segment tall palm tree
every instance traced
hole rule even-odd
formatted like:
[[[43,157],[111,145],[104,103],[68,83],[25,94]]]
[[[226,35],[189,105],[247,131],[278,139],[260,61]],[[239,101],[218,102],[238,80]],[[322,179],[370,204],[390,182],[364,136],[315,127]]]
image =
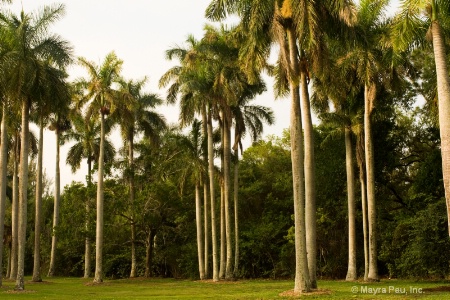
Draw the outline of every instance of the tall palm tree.
[[[103,281],[103,222],[104,190],[103,182],[104,172],[105,140],[105,124],[106,116],[115,110],[116,107],[124,98],[118,90],[114,89],[114,84],[119,82],[123,61],[117,58],[116,53],[112,52],[107,55],[102,63],[98,65],[83,58],[79,58],[79,62],[88,72],[88,78],[79,80],[80,86],[84,87],[86,94],[80,99],[79,104],[80,107],[88,103],[87,113],[88,117],[98,111],[100,112],[101,135],[100,136],[100,148],[98,164],[97,203],[96,243],[96,265],[94,282],[99,283]]]
[[[72,172],[74,172],[80,168],[82,160],[86,158],[87,168],[87,186],[92,186],[92,181],[93,163],[98,162],[100,150],[100,121],[98,118],[92,117],[88,119],[77,112],[73,111],[70,118],[72,124],[72,128],[62,136],[63,141],[75,141],[75,144],[70,147],[67,154],[66,163],[71,166]],[[89,198],[85,199],[86,215],[85,228],[86,232],[85,243],[85,253],[84,278],[89,278],[91,274],[91,251],[90,222],[91,200]],[[114,160],[115,152],[114,147],[111,142],[105,136],[104,146],[105,148],[104,163],[110,163]],[[106,126],[106,134],[108,134],[112,126]]]
[[[15,92],[13,97],[21,103],[22,122],[21,127],[22,131],[19,184],[19,210],[18,271],[15,289],[24,290],[24,269],[26,233],[26,229],[28,174],[28,150],[29,128],[29,113],[32,102],[37,101],[36,97],[37,91],[46,81],[43,65],[50,61],[55,66],[62,68],[71,60],[69,44],[58,36],[49,34],[48,27],[64,15],[64,5],[55,6],[47,6],[35,14],[26,14],[22,11],[19,17],[12,14],[0,15],[0,23],[8,33],[8,47],[10,51],[6,56],[8,75],[7,89]]]
[[[395,17],[392,35],[394,42],[394,48],[399,51],[403,51],[409,48],[432,45],[436,68],[437,89],[440,133],[441,141],[442,167],[445,193],[446,197],[449,233],[450,236],[450,162],[450,121],[450,81],[446,55],[445,42],[448,33],[450,21],[450,6],[448,1],[440,0],[414,1],[407,0],[401,1],[401,12]]]
[[[129,81],[120,80],[121,90],[122,93],[129,96],[131,101],[135,102],[135,105],[131,106],[127,103],[121,103],[110,117],[119,123],[123,139],[128,147],[128,174],[130,215],[129,219],[131,227],[131,265],[130,278],[137,277],[136,262],[136,225],[134,216],[135,214],[134,200],[135,196],[134,169],[134,140],[136,135],[142,132],[152,141],[159,139],[159,132],[166,127],[164,117],[152,110],[163,102],[156,94],[143,93],[142,89],[148,79],[145,78],[138,81],[129,80]]]
[[[55,132],[56,140],[56,148],[55,171],[55,179],[54,202],[53,225],[52,246],[51,244],[50,262],[48,274],[48,277],[53,277],[55,273],[55,269],[56,253],[58,236],[56,230],[59,224],[60,193],[60,156],[61,136],[62,133],[70,128],[70,122],[64,112],[60,111],[56,113],[56,114],[49,127],[49,129]],[[67,94],[66,99],[71,99]]]
[[[7,133],[6,118],[7,105],[5,100],[3,98],[2,113],[1,125],[0,132],[1,136],[0,141],[0,165],[1,169],[0,188],[0,236],[2,237],[0,240],[0,270],[4,269],[3,268],[2,261],[3,255],[3,251],[4,243],[3,245],[4,228],[4,224],[6,201],[6,196],[7,174],[7,155],[8,151],[7,144]],[[2,272],[0,272],[0,288],[2,285]]]
[[[215,206],[215,181],[213,129],[213,108],[215,107],[209,94],[211,83],[206,77],[206,64],[202,64],[204,57],[198,49],[201,43],[192,36],[188,36],[186,49],[178,46],[166,51],[166,57],[170,60],[177,58],[181,64],[173,67],[162,76],[159,82],[160,88],[172,83],[168,90],[167,99],[169,103],[175,103],[177,95],[180,94],[180,117],[182,125],[188,124],[193,121],[196,112],[202,114],[203,128],[203,133],[207,138],[207,144],[204,150],[204,159],[205,163],[208,167],[209,193],[210,199],[211,234],[205,232],[205,276],[209,274],[208,267],[208,252],[209,237],[211,235],[213,280],[218,282],[219,278],[219,266],[217,240],[216,209]],[[208,212],[208,204],[205,197],[204,209],[205,221],[205,231],[209,228],[207,220]],[[206,186],[203,190],[207,190]]]
[[[270,125],[274,123],[273,111],[267,107],[256,105],[250,105],[247,103],[254,95],[257,90],[253,91],[247,90],[248,94],[240,98],[238,104],[231,108],[235,124],[234,129],[235,129],[233,150],[234,152],[234,183],[233,187],[234,197],[235,239],[235,246],[234,277],[238,277],[239,265],[239,220],[238,216],[239,198],[239,149],[243,153],[242,140],[249,131],[252,140],[255,141],[259,138],[263,131],[263,124],[264,122]]]
[[[48,119],[49,115],[52,111],[55,112],[55,108],[60,109],[67,106],[65,102],[69,98],[67,86],[65,79],[66,75],[63,71],[53,68],[49,65],[44,65],[47,81],[45,86],[40,87],[36,112],[37,110],[38,114],[31,116],[36,119],[39,125],[39,135],[38,158],[36,174],[35,217],[35,235],[34,252],[33,281],[38,282],[42,281],[41,275],[40,256],[40,247],[42,215],[42,196],[43,192],[42,183],[43,164],[42,166],[43,152],[43,138],[44,122]]]

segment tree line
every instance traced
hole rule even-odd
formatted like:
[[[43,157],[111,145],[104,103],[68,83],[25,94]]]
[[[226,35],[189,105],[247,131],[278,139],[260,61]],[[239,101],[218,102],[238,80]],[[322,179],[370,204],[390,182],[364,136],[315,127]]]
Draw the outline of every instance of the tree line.
[[[49,26],[64,15],[64,5],[47,6],[37,13],[15,15],[2,10],[0,15],[2,106],[0,235],[5,237],[0,245],[0,266],[22,291],[26,271],[33,272],[33,281],[41,281],[42,261],[51,277],[58,273],[56,265],[66,264],[64,274],[92,276],[91,255],[95,253],[94,283],[101,283],[105,275],[135,277],[140,275],[185,276],[217,280],[243,277],[294,276],[296,293],[317,288],[317,275],[356,280],[362,273],[366,281],[378,281],[381,274],[392,276],[444,276],[448,274],[448,232],[442,224],[448,223],[449,175],[449,89],[447,24],[450,8],[446,1],[402,1],[400,11],[392,17],[386,15],[389,1],[272,1],[213,0],[205,12],[208,19],[220,22],[233,13],[241,21],[234,27],[206,25],[201,40],[189,35],[184,44],[167,50],[165,58],[179,62],[160,78],[160,87],[168,87],[166,99],[143,91],[147,79],[131,80],[121,77],[122,61],[111,51],[99,65],[85,58],[73,58],[70,42],[48,31]],[[275,122],[272,110],[251,102],[266,89],[261,73],[265,72],[274,78],[275,97],[291,96],[290,127],[282,137],[259,141],[264,125]],[[56,133],[57,147],[54,197],[47,194],[42,170],[43,130],[47,126]],[[60,192],[59,146],[66,141],[75,141],[65,161],[76,171],[85,159],[88,166],[87,183],[74,183]],[[168,125],[156,108],[163,104],[179,104],[180,123]],[[71,62],[83,66],[88,75],[68,83],[66,69]],[[120,130],[124,147],[117,151],[107,137],[116,127]],[[244,152],[241,140],[248,134],[255,144]],[[39,125],[38,139],[29,130],[30,121]],[[427,101],[423,109],[413,106],[419,96]],[[320,117],[320,125],[312,126],[312,110]],[[268,61],[274,51],[278,57],[275,63]],[[342,257],[342,248],[347,248],[347,258]],[[49,247],[47,256],[41,247]],[[27,200],[35,195],[34,204]],[[9,265],[1,263],[6,256]]]

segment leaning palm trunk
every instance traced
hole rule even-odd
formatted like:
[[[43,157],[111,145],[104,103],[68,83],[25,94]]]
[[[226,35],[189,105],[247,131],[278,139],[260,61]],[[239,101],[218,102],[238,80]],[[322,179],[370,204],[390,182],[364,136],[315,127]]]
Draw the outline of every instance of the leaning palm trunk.
[[[4,102],[2,111],[1,132],[0,159],[1,178],[0,179],[0,287],[2,286],[3,262],[2,257],[3,259],[4,238],[3,240],[4,232],[5,209],[6,205],[6,196],[7,174],[7,146],[6,111],[6,105]]]
[[[371,124],[371,115],[373,108],[373,102],[375,98],[375,94],[376,90],[374,85],[365,84],[365,104],[364,121],[365,143],[366,172],[367,180],[367,197],[368,219],[369,249],[369,266],[368,281],[378,281],[377,256],[376,216],[375,191],[374,155],[373,142]]]
[[[203,231],[202,224],[201,201],[200,192],[200,186],[198,182],[197,182],[195,186],[195,192],[196,214],[196,221],[197,239],[198,261],[199,267],[199,271],[200,279],[203,280],[205,279],[205,275],[204,254],[204,248],[202,235]]]
[[[291,72],[290,84],[291,100],[290,124],[291,136],[291,152],[292,168],[293,186],[294,208],[295,236],[295,254],[296,256],[295,281],[294,291],[298,293],[311,291],[311,284],[309,276],[306,245],[305,218],[305,196],[304,173],[304,154],[301,115],[299,86],[296,82],[299,73],[298,52],[294,30],[288,30],[289,53]]]
[[[56,160],[55,179],[54,202],[53,228],[50,264],[49,268],[48,277],[51,277],[55,275],[56,252],[57,246],[57,228],[59,224],[60,197],[60,168],[59,164],[60,160],[60,132],[58,128],[55,130],[56,136]]]
[[[346,127],[345,132],[346,163],[347,187],[348,201],[348,268],[346,278],[347,281],[353,281],[357,279],[356,258],[356,240],[355,217],[355,183],[353,161],[352,141],[351,136],[351,130]]]
[[[239,225],[238,212],[239,192],[238,194],[239,188],[239,180],[238,182],[239,176],[239,146],[237,146],[235,152],[236,157],[236,161],[234,167],[234,187],[233,189],[234,201],[235,235],[235,251],[234,272],[234,277],[238,277],[239,267]]]
[[[84,274],[84,278],[89,278],[91,275],[91,244],[89,232],[90,222],[90,200],[88,196],[86,197],[85,210],[85,228],[86,232],[85,243],[85,259]],[[91,169],[92,171],[91,163],[92,165],[91,158],[90,154],[87,160],[88,168],[88,178],[87,182],[89,188],[90,187],[92,183],[91,176]]]
[[[24,282],[25,260],[26,236],[27,214],[27,202],[28,180],[28,158],[29,136],[29,115],[30,99],[25,99],[22,104],[22,118],[21,146],[19,180],[19,209],[18,232],[18,260],[17,267],[16,290],[25,290]]]
[[[433,45],[437,77],[438,100],[439,116],[439,122],[441,143],[442,165],[444,186],[446,199],[449,234],[450,236],[450,82],[447,64],[444,40],[440,24],[436,21],[434,21],[431,26],[431,30],[433,41]]]
[[[34,263],[32,281],[37,282],[41,282],[42,280],[41,276],[40,255],[40,242],[41,230],[41,226],[42,196],[42,172],[43,164],[42,166],[43,154],[43,119],[41,116],[40,123],[39,133],[38,156],[36,182],[35,208],[35,228],[34,251]]]
[[[213,273],[213,281],[219,281],[219,272],[217,250],[217,241],[215,203],[215,199],[214,168],[213,140],[212,116],[210,108],[208,110],[208,122],[207,126],[208,142],[208,151],[209,173],[210,188],[211,218],[212,247]]]
[[[96,235],[96,264],[94,282],[97,283],[101,283],[103,280],[103,269],[102,271],[103,263],[102,256],[103,250],[103,217],[104,195],[103,186],[104,164],[104,155],[105,133],[105,117],[103,113],[101,113],[101,135],[100,148],[98,168],[98,174],[97,197],[97,212]]]
[[[306,68],[306,63],[302,62],[300,77],[301,105],[302,105],[301,109],[304,132],[304,139],[305,155],[304,160],[305,182],[305,214],[306,240],[308,264],[309,275],[312,288],[317,288],[317,280],[316,275],[317,265],[316,226],[316,203],[315,180],[315,170],[314,139],[309,97]]]
[[[226,265],[225,278],[229,279],[233,278],[233,274],[232,263],[233,265],[232,236],[231,222],[230,211],[229,199],[230,193],[230,184],[231,178],[230,174],[231,166],[231,136],[230,129],[231,125],[226,118],[224,121],[224,196],[225,224],[226,246]]]
[[[131,265],[130,278],[133,278],[137,276],[137,270],[136,272],[137,267],[136,252],[136,227],[134,213],[135,208],[134,207],[135,192],[134,175],[134,137],[131,131],[128,143],[129,149],[129,165],[130,169],[129,188],[129,194],[131,213]]]
[[[11,262],[10,279],[14,281],[17,277],[18,253],[18,231],[19,209],[19,186],[18,182],[19,162],[20,157],[19,148],[19,139],[17,131],[14,144],[13,161],[13,186],[12,209],[11,218],[12,228],[11,251]]]

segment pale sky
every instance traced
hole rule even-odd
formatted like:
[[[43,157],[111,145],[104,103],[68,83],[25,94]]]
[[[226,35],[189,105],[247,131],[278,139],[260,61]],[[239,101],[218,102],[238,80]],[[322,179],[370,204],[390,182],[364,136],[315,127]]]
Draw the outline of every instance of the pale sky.
[[[119,58],[123,60],[123,74],[125,78],[138,79],[147,76],[149,80],[146,90],[165,97],[165,90],[160,90],[157,85],[160,77],[175,63],[165,60],[165,51],[176,44],[182,45],[188,34],[193,34],[197,39],[201,39],[204,25],[209,22],[204,18],[204,12],[210,0],[197,0],[193,1],[179,0],[64,0],[57,1],[45,0],[13,0],[13,4],[3,6],[16,14],[20,13],[23,4],[23,10],[28,13],[44,6],[56,3],[63,3],[66,7],[66,15],[51,27],[49,31],[57,33],[72,44],[76,56],[82,56],[97,63],[101,62],[107,53],[114,50]],[[280,135],[283,129],[289,127],[289,100],[274,100],[271,83],[267,82],[269,91],[255,99],[254,103],[270,106],[275,110],[276,118],[276,125],[266,127],[265,135],[270,134]],[[70,143],[61,148],[61,188],[75,180],[85,182],[87,171],[86,163],[82,162],[80,170],[73,174],[65,162]],[[56,146],[53,132],[46,130],[44,138],[44,168],[47,176],[53,179],[55,171],[55,150]],[[177,106],[162,106],[157,110],[164,115],[169,122],[176,122],[178,118]],[[71,67],[69,71],[70,77],[74,78],[87,75],[78,67]],[[109,137],[114,140],[120,140],[120,134],[116,133]],[[39,132],[34,128],[35,134]]]
[[[159,78],[176,62],[170,62],[165,59],[165,51],[176,44],[182,45],[188,34],[192,34],[198,39],[202,38],[203,28],[208,21],[204,18],[204,11],[211,0],[197,0],[193,1],[179,0],[68,0],[53,1],[49,0],[13,0],[13,4],[3,6],[19,15],[23,5],[23,10],[28,13],[44,6],[56,3],[64,3],[66,7],[66,15],[51,27],[50,31],[59,34],[73,45],[75,55],[84,57],[97,63],[101,62],[106,54],[114,50],[119,58],[124,61],[122,74],[129,79],[138,79],[146,76],[150,79],[146,90],[165,97],[165,90],[160,90],[157,85]],[[289,127],[289,117],[290,105],[287,99],[274,100],[273,92],[271,88],[272,83],[267,81],[268,91],[262,95],[257,97],[253,103],[272,107],[275,113],[276,125],[265,127],[264,136],[270,134],[281,135],[283,129]],[[82,162],[81,169],[73,175],[65,161],[70,144],[61,147],[61,188],[75,180],[85,182],[87,171],[86,163]],[[53,178],[55,170],[55,143],[54,132],[46,131],[44,139],[44,167],[48,177]],[[178,118],[176,106],[167,107],[162,106],[157,110],[164,115],[169,122],[176,122]],[[87,75],[78,67],[71,67],[69,72],[71,79]],[[120,135],[116,133],[109,137],[114,140],[120,140]]]

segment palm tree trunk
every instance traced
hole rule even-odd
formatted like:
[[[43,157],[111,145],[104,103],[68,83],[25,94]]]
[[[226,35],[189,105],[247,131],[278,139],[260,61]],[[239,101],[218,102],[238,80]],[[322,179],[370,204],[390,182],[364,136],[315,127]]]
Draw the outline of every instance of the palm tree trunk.
[[[352,141],[351,136],[351,131],[349,128],[345,128],[345,136],[346,158],[347,191],[348,195],[348,262],[348,268],[346,278],[347,281],[353,281],[357,279],[356,258],[356,240],[355,217],[355,183],[353,161]]]
[[[85,243],[85,259],[84,274],[84,278],[89,278],[91,274],[91,243],[89,234],[90,220],[90,201],[89,197],[86,198],[85,209],[85,214],[86,212],[85,221],[85,228],[86,232]],[[90,154],[87,160],[88,168],[88,183],[87,181],[88,188],[91,186],[92,182],[91,178],[92,166],[91,157]]]
[[[226,242],[225,233],[226,235],[225,228],[225,221],[224,200],[224,183],[222,178],[220,185],[221,189],[220,204],[220,259],[219,278],[222,279],[226,278],[225,277],[226,259]]]
[[[364,145],[364,141],[363,132],[359,132],[357,136],[356,149],[356,153],[357,161],[359,169],[359,177],[361,189],[362,214],[363,229],[364,251],[364,280],[366,281],[368,280],[369,264],[369,251],[367,215],[367,200],[366,181],[365,170]]]
[[[433,45],[437,77],[438,100],[439,116],[439,121],[441,144],[442,163],[443,177],[447,209],[449,236],[450,234],[450,82],[444,40],[440,24],[437,20],[432,23],[431,29],[433,40]]]
[[[98,174],[97,197],[97,211],[96,234],[96,264],[94,282],[99,283],[103,282],[103,269],[102,271],[103,263],[102,256],[103,250],[103,220],[104,192],[103,188],[104,162],[104,155],[105,133],[105,117],[103,113],[101,115],[101,135],[100,148],[98,168]]]
[[[16,132],[14,147],[14,151],[13,184],[12,215],[12,230],[11,253],[11,264],[10,279],[14,281],[17,277],[18,261],[18,231],[19,209],[19,186],[18,182],[19,162],[20,158],[19,136],[18,132]]]
[[[371,124],[371,116],[375,94],[375,87],[367,84],[365,86],[365,104],[364,121],[365,143],[366,172],[367,180],[367,197],[368,219],[369,247],[369,266],[368,281],[378,281],[377,256],[377,247],[376,224],[375,184],[374,161],[374,154],[372,133]]]
[[[213,281],[219,281],[219,271],[217,251],[217,243],[216,220],[215,196],[214,171],[214,164],[213,141],[212,114],[210,107],[208,110],[208,122],[207,126],[208,140],[208,147],[209,177],[210,185],[211,219],[212,248],[213,272]]]
[[[55,179],[54,202],[53,228],[52,242],[51,249],[51,255],[49,268],[48,277],[53,277],[55,274],[56,252],[57,246],[57,228],[59,224],[60,197],[60,165],[59,167],[60,159],[60,132],[58,128],[55,130],[56,136],[56,158]]]
[[[131,265],[130,278],[133,278],[137,276],[137,270],[136,272],[137,267],[136,256],[136,227],[134,215],[135,184],[134,183],[134,139],[133,132],[130,132],[129,135],[128,146],[129,144],[129,165],[130,169],[129,190],[129,195],[131,214]]]
[[[211,237],[211,233],[209,224],[210,212],[209,203],[208,205],[209,197],[209,191],[207,182],[208,178],[208,174],[204,174],[206,178],[204,178],[203,183],[204,195],[203,193],[204,201],[204,257],[205,275],[205,279],[209,278],[210,274],[209,267],[209,252]],[[202,118],[203,136],[207,137],[208,133],[207,128],[207,120],[206,107],[202,105]],[[203,158],[205,165],[206,170],[208,163],[208,145],[206,144],[203,150]]]
[[[18,260],[17,267],[16,290],[25,290],[24,282],[26,237],[27,213],[27,202],[28,180],[28,159],[29,137],[29,114],[30,100],[26,98],[22,103],[22,119],[21,146],[19,180],[19,209],[18,232]]]
[[[6,196],[7,174],[7,139],[6,116],[6,103],[3,104],[1,125],[0,132],[1,130],[0,161],[1,176],[0,185],[0,287],[2,286],[3,262],[3,258],[4,238],[3,240],[4,234],[5,208],[6,208]]]
[[[305,204],[304,166],[304,150],[301,117],[299,85],[296,82],[299,72],[298,51],[296,44],[296,38],[293,30],[288,30],[289,54],[292,73],[290,80],[291,103],[290,122],[292,172],[293,180],[294,213],[295,231],[295,253],[296,257],[295,280],[294,292],[298,293],[307,292],[311,291],[311,284],[309,276],[306,245]]]
[[[42,204],[42,172],[43,164],[42,166],[43,154],[43,117],[40,117],[39,139],[38,150],[38,160],[37,165],[36,184],[35,207],[35,228],[34,251],[34,263],[32,281],[37,282],[41,282],[42,280],[41,276],[40,255],[40,243],[42,216],[41,218]]]
[[[231,223],[229,199],[230,199],[231,165],[231,125],[228,120],[224,120],[224,199],[225,221],[226,250],[226,266],[225,279],[233,279],[233,261],[232,234]]]
[[[302,66],[300,70],[300,76],[301,108],[304,132],[305,162],[304,160],[305,180],[305,214],[306,240],[309,276],[312,288],[317,288],[317,279],[316,275],[317,271],[317,260],[316,213],[316,202],[315,179],[315,166],[314,143],[314,137],[312,121],[308,88],[306,68],[305,63],[302,63]]]
[[[233,190],[234,196],[234,202],[235,234],[235,250],[234,273],[234,278],[238,277],[239,267],[239,224],[238,213],[239,191],[239,146],[237,146],[235,153],[236,157],[236,161],[234,167],[234,186]]]
[[[198,257],[199,271],[200,279],[203,280],[205,279],[205,275],[204,254],[203,238],[202,236],[203,232],[202,223],[202,217],[200,191],[199,183],[197,182],[195,185],[195,191],[196,213],[196,217],[197,243]]]

